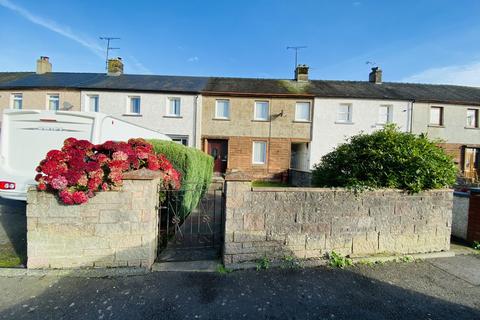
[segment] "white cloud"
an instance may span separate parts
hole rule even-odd
[[[188,58],[187,61],[190,62],[198,62],[199,60],[200,59],[196,56],[195,56]]]
[[[448,66],[435,68],[430,68],[402,79],[402,81],[407,82],[427,83],[442,84],[450,84],[474,86],[480,86],[480,61],[468,64]]]
[[[129,66],[133,66],[132,70],[133,69],[137,72],[144,74],[153,74],[153,72],[145,66],[133,56],[129,55],[127,55],[127,62],[132,62],[126,65]]]
[[[0,0],[0,5],[15,12],[26,19],[33,23],[41,26],[76,42],[85,47],[101,58],[104,58],[103,48],[97,43],[95,41],[84,36],[79,35],[73,32],[69,27],[60,25],[54,21],[38,16],[23,8],[15,4],[8,0]]]

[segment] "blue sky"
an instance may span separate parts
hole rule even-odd
[[[262,0],[212,1],[179,0],[173,1],[46,1],[0,0],[0,71],[33,71],[36,58],[41,55],[50,56],[55,71],[104,72],[104,44],[97,38],[104,35],[122,37],[114,45],[122,48],[112,54],[124,58],[126,72],[181,75],[203,75],[282,78],[291,78],[293,74],[293,52],[286,50],[286,46],[304,45],[309,47],[299,53],[299,62],[311,66],[311,79],[367,80],[370,67],[365,61],[374,61],[384,69],[384,81],[400,81],[480,85],[480,0],[450,0],[380,1],[366,0],[304,1]]]

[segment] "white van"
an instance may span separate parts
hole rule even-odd
[[[4,110],[0,142],[0,197],[18,200],[26,200],[26,192],[29,186],[36,185],[34,178],[36,174],[35,169],[49,150],[61,148],[65,139],[70,137],[87,140],[95,144],[99,144],[109,140],[118,141],[125,141],[131,138],[137,138],[171,140],[167,135],[100,113],[92,112],[58,111],[32,110]]]

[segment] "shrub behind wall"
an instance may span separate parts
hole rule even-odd
[[[313,167],[313,185],[324,187],[378,188],[393,188],[416,192],[423,190],[443,188],[452,186],[455,181],[457,169],[451,157],[424,135],[415,135],[410,133],[400,132],[394,125],[388,125],[383,129],[370,134],[361,134],[351,137],[348,142],[339,146],[333,151],[322,157],[321,161]]]
[[[213,171],[213,158],[207,154],[195,148],[187,147],[177,143],[169,141],[151,139],[149,141],[153,146],[156,153],[164,154],[176,169],[180,172],[182,177],[181,184],[183,193],[182,196],[182,215],[186,216],[197,206],[199,201],[207,190],[211,182]]]

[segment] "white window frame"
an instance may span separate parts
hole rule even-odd
[[[381,125],[385,125],[393,122],[393,105],[392,105],[383,104],[379,106],[378,111],[378,121],[377,123]],[[387,117],[386,121],[383,121],[381,112],[382,108],[386,108],[385,107],[387,108]]]
[[[57,93],[48,93],[46,97],[46,110],[60,110],[60,95]],[[56,100],[58,101],[58,109],[51,109],[50,106],[50,102]],[[57,97],[56,99],[52,99],[55,97]]]
[[[127,114],[130,115],[141,115],[141,97],[138,95],[129,95],[127,99]],[[132,100],[134,99],[138,99],[139,101],[139,108],[138,112],[133,112],[132,107]]]
[[[480,110],[480,109],[472,108],[467,108],[467,119],[466,127],[469,128],[479,128],[479,120],[480,114],[479,116]],[[473,118],[474,123],[473,127],[469,122],[468,124],[468,115],[469,111],[473,111],[474,119]]]
[[[353,104],[351,103],[340,103],[337,108],[336,115],[336,123],[352,123],[353,121]],[[340,112],[340,107],[344,107],[342,106],[347,106],[347,112]],[[340,115],[343,114],[347,114],[347,119],[340,119]]]
[[[21,93],[12,93],[11,95],[11,99],[10,108],[16,110],[22,110],[23,108],[23,94]],[[20,100],[20,108],[15,108],[15,101],[17,101]],[[19,96],[20,96],[20,99],[16,98]]]
[[[295,105],[295,121],[298,122],[310,122],[311,120],[311,103],[307,101],[297,101]],[[308,118],[304,119],[300,119],[299,117],[298,110],[299,105],[306,105],[304,104],[308,104]]]
[[[92,112],[100,112],[100,102],[99,95],[97,94],[87,94],[86,97],[87,103],[86,101],[87,110],[85,111]],[[95,98],[96,96],[97,102],[97,110],[93,109],[92,111],[91,98]]]
[[[167,100],[167,106],[166,115],[169,117],[181,117],[182,101],[180,97],[168,97]],[[178,114],[176,113],[171,113],[171,103],[174,101],[179,101],[178,108]]]
[[[215,102],[215,115],[214,119],[221,119],[226,120],[230,119],[230,100],[228,99],[217,99]],[[223,116],[219,116],[218,113],[218,104],[220,101],[227,102],[228,104],[228,108],[227,117]]]
[[[444,126],[444,107],[440,106],[431,106],[429,112],[429,125],[434,126]],[[438,109],[440,111],[439,116],[439,123],[436,123],[432,122],[432,112],[434,109]]]
[[[258,140],[260,141],[253,141],[252,144],[252,164],[257,165],[265,165],[267,162],[267,147],[268,149],[267,143],[266,141],[262,141]],[[266,158],[262,161],[256,161],[255,158],[255,145],[258,144],[262,144],[264,147],[264,158]]]
[[[269,120],[270,112],[270,105],[269,101],[261,100],[259,100],[254,102],[254,120],[259,121],[267,121]],[[257,117],[257,106],[262,104],[266,104],[267,109],[266,116],[265,118]]]

